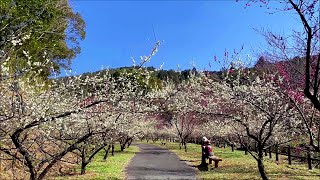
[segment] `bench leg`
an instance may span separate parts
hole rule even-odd
[[[218,166],[219,161],[215,161],[215,168],[219,167]]]
[[[212,160],[213,159],[209,158],[209,164],[212,164]]]

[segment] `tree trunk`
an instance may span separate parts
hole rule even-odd
[[[82,162],[81,167],[81,175],[84,175],[86,170],[86,166],[89,164],[85,162]]]
[[[320,149],[320,126],[319,124],[318,131],[318,146]],[[320,53],[319,56],[320,58]]]
[[[85,174],[86,166],[87,165],[86,160],[85,148],[83,147],[81,150],[81,175]]]
[[[113,143],[111,149],[112,147],[111,151],[113,157],[114,155],[114,145]]]
[[[125,147],[125,143],[124,145],[121,145],[120,149],[121,147],[121,152],[124,151]]]
[[[263,151],[261,150],[259,150],[258,157],[258,161],[257,159],[259,172],[260,174],[262,179],[264,180],[268,180],[267,174],[266,174],[264,165],[263,160]]]
[[[269,147],[269,157],[271,160],[272,156],[271,147]]]
[[[86,168],[86,166],[90,163],[97,153],[101,151],[105,146],[106,145],[103,145],[99,147],[100,148],[95,149],[93,153],[89,156],[87,160],[86,160],[88,153],[86,153],[85,148],[86,147],[83,147],[81,156],[82,161],[81,166],[81,175],[85,174]]]
[[[30,180],[36,180],[36,175],[34,171],[32,174],[30,172]]]
[[[77,145],[83,142],[87,139],[92,136],[92,132],[89,133],[83,136],[79,139],[73,144],[71,145],[65,150],[59,154],[55,156],[53,160],[50,162],[49,163],[40,174],[37,179],[37,180],[41,180],[44,179],[45,176],[53,166],[69,152],[70,152],[76,149]]]
[[[0,172],[2,172],[2,153],[0,151]],[[0,150],[1,148],[1,142],[0,144]]]
[[[103,149],[105,150],[105,154],[103,158],[103,159],[105,162],[108,156],[109,150],[111,149],[111,145],[109,145],[107,149]]]
[[[276,152],[276,161],[279,162],[279,152],[278,145],[275,146],[275,152],[276,150],[275,154]]]
[[[23,131],[23,129],[18,129],[11,137],[11,139],[18,151],[24,158],[25,160],[25,164],[28,168],[30,175],[30,180],[36,180],[37,174],[35,170],[35,168],[32,162],[32,160],[29,152],[23,147],[19,138],[20,135]]]
[[[133,141],[133,138],[130,138],[129,142],[128,140],[127,148],[129,148]]]
[[[185,152],[187,152],[187,143],[185,141],[184,144]]]

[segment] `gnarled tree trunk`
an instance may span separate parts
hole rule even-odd
[[[111,148],[111,144],[109,144],[107,149],[104,148],[105,152],[105,154],[103,158],[103,159],[105,162],[108,156],[108,154]]]

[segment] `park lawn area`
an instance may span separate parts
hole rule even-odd
[[[184,152],[184,149],[180,150],[179,148],[179,144],[177,143],[166,142],[166,145],[161,145],[161,142],[149,143],[161,146],[169,149],[175,153],[184,161],[188,164],[196,168],[199,179],[224,179],[228,180],[241,179],[261,179],[257,166],[255,159],[249,154],[245,156],[244,151],[240,151],[236,150],[232,153],[231,148],[221,148],[213,147],[214,154],[219,157],[223,158],[223,162],[219,162],[219,167],[215,169],[213,165],[209,165],[208,170],[201,168],[198,166],[201,162],[201,149],[200,145],[194,144],[187,144],[188,148],[188,152]],[[298,164],[288,165],[287,162],[283,156],[280,156],[280,163],[276,164],[275,160],[270,160],[268,156],[266,156],[265,161],[265,166],[267,174],[270,179],[279,179],[283,180],[302,179],[311,179],[320,180],[320,169],[316,169],[308,170],[307,164]],[[273,159],[275,156],[273,154]]]
[[[112,156],[110,151],[106,161],[103,161],[104,151],[101,151],[95,156],[93,161],[87,166],[86,173],[85,175],[80,175],[80,167],[76,169],[77,173],[78,174],[67,176],[62,176],[54,178],[54,180],[66,180],[64,179],[73,180],[96,180],[115,179],[113,180],[120,179],[125,179],[125,168],[136,153],[139,152],[139,148],[136,146],[131,146],[127,148],[122,152],[120,150],[120,146],[116,144],[115,149],[115,154],[116,155]]]

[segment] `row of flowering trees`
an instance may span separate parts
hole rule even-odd
[[[23,45],[31,39],[38,38],[32,33],[21,33],[17,30],[18,34],[10,34],[6,40],[5,45],[0,54],[0,151],[6,165],[11,167],[12,177],[25,175],[32,179],[43,179],[65,164],[81,164],[81,173],[84,174],[86,167],[92,160],[97,153],[104,150],[106,158],[116,142],[120,142],[122,151],[130,145],[134,137],[144,137],[159,133],[160,131],[153,128],[161,121],[161,134],[179,137],[180,144],[187,152],[187,139],[193,137],[201,135],[236,137],[238,142],[245,147],[256,161],[262,179],[268,179],[263,161],[263,151],[273,145],[291,142],[293,136],[300,134],[308,134],[310,144],[314,150],[319,151],[319,120],[319,115],[317,107],[318,89],[319,60],[310,66],[316,70],[308,78],[314,78],[307,86],[313,85],[313,93],[305,96],[301,95],[303,87],[299,86],[292,87],[292,79],[288,79],[288,71],[280,66],[273,67],[276,71],[272,72],[268,71],[257,72],[244,67],[240,61],[232,62],[232,68],[226,67],[222,78],[218,79],[205,72],[194,72],[188,79],[178,83],[167,81],[160,87],[151,80],[151,72],[143,69],[142,65],[149,60],[156,52],[160,44],[158,41],[149,55],[141,57],[141,65],[129,71],[123,71],[116,75],[107,70],[91,76],[72,76],[64,78],[54,78],[44,81],[36,76],[25,76],[25,74],[40,74],[44,67],[55,73],[56,67],[52,66],[52,57],[46,50],[30,51]],[[21,52],[19,57],[22,62],[23,68],[15,72],[11,60],[17,51]],[[42,57],[43,61],[36,61],[34,57]],[[249,146],[253,144],[256,146],[252,152]],[[313,30],[318,33],[318,29]]]
[[[257,72],[257,70],[244,67],[240,61],[232,62],[232,69],[225,71],[224,79],[216,79],[209,74],[199,72],[197,76],[190,77],[189,80],[177,85],[168,83],[161,92],[155,92],[147,97],[149,103],[154,106],[158,106],[158,114],[171,128],[171,132],[175,132],[175,137],[178,137],[182,146],[187,150],[187,139],[203,135],[212,137],[215,136],[222,137],[236,141],[246,148],[247,150],[257,162],[257,166],[261,175],[262,179],[268,179],[267,173],[264,166],[264,151],[275,145],[279,146],[285,144],[292,143],[294,137],[300,137],[306,140],[310,139],[310,143],[298,142],[299,146],[309,147],[308,144],[319,144],[319,115],[312,106],[311,101],[303,96],[299,95],[298,91],[289,91],[285,87],[286,82],[280,72],[275,71],[271,73],[265,72]],[[306,135],[311,131],[315,136],[311,139]],[[312,150],[318,151],[317,147],[310,146]]]
[[[2,54],[0,63],[1,67],[0,72],[0,140],[1,164],[5,165],[13,177],[29,176],[30,179],[42,179],[55,171],[51,169],[58,169],[65,164],[81,163],[81,173],[84,174],[87,166],[98,152],[110,146],[114,147],[114,142],[120,142],[122,151],[132,142],[133,138],[142,136],[148,128],[153,128],[154,122],[146,119],[148,114],[142,111],[137,112],[140,108],[136,107],[152,85],[149,81],[149,72],[139,68],[133,71],[121,73],[116,79],[108,69],[93,76],[72,76],[64,78],[52,78],[45,81],[37,76],[24,76],[33,71],[37,72],[48,65],[42,64],[49,62],[50,58],[46,62],[32,63],[33,54],[26,49],[23,50],[25,58],[19,59],[27,64],[20,72],[13,72],[8,64],[11,58],[10,54]],[[33,38],[31,33],[24,36],[15,37],[8,40],[6,44],[13,44],[13,48],[24,48],[23,44]],[[159,42],[149,55],[142,58],[141,65],[150,59],[157,50]],[[36,54],[43,53],[43,57],[47,59],[45,50]],[[53,73],[54,67],[50,67]]]
[[[114,82],[112,78],[108,78],[108,71],[100,80],[94,77],[82,79],[78,77],[67,78],[63,83],[52,79],[48,87],[42,88],[46,84],[33,85],[31,86],[24,81],[18,78],[14,79],[9,78],[1,81],[1,112],[0,131],[1,145],[0,150],[4,155],[7,162],[17,169],[12,169],[12,173],[21,170],[25,170],[29,173],[30,179],[40,179],[44,178],[51,168],[55,166],[60,162],[68,160],[65,159],[70,152],[78,152],[82,160],[82,173],[85,173],[85,167],[91,160],[95,154],[109,144],[127,137],[132,138],[143,133],[148,125],[143,114],[138,115],[134,113],[135,109],[133,105],[139,99],[142,94],[138,89],[142,90],[138,84],[122,83],[127,86],[128,90],[123,90],[123,88],[116,88],[120,81]],[[128,145],[128,141],[121,145],[123,146]],[[140,118],[141,122],[133,121]]]
[[[85,174],[85,168],[99,151],[105,150],[106,156],[116,141],[120,142],[122,151],[132,142],[134,137],[149,135],[154,132],[155,121],[161,121],[167,127],[160,127],[169,135],[174,135],[179,138],[181,144],[187,152],[187,139],[199,135],[231,136],[237,138],[239,143],[248,149],[250,154],[257,160],[258,169],[263,179],[268,179],[263,163],[263,151],[273,145],[290,142],[292,137],[297,133],[312,131],[316,134],[318,123],[317,119],[318,114],[314,113],[311,102],[303,97],[284,88],[286,82],[281,73],[258,73],[245,67],[239,62],[233,62],[232,68],[224,73],[224,78],[218,79],[204,72],[198,72],[179,84],[168,81],[164,83],[161,89],[147,87],[157,87],[148,81],[150,72],[141,69],[125,72],[116,78],[107,70],[93,76],[76,76],[59,79],[52,79],[46,82],[40,81],[30,84],[27,77],[19,76],[6,76],[5,69],[2,69],[3,77],[0,83],[1,87],[0,128],[1,145],[0,150],[4,157],[6,164],[11,164],[11,172],[28,175],[30,179],[42,179],[64,163],[81,163],[81,173]],[[157,50],[159,42],[149,55],[142,59],[142,63],[147,62]],[[247,147],[254,142],[256,151],[252,151]]]
[[[157,89],[157,83],[150,79],[150,72],[142,69],[142,65],[149,60],[157,52],[159,41],[149,55],[141,57],[140,66],[133,70],[123,71],[119,74],[106,70],[91,76],[73,76],[62,78],[48,78],[49,75],[54,75],[64,67],[68,67],[70,60],[80,51],[78,41],[84,38],[85,34],[84,29],[85,25],[80,15],[72,12],[67,0],[58,0],[50,1],[43,0],[26,2],[4,1],[0,3],[1,17],[1,23],[0,27],[2,35],[0,46],[0,162],[0,171],[5,167],[7,173],[13,178],[43,179],[47,176],[51,176],[72,164],[81,164],[81,174],[85,173],[86,166],[90,163],[97,153],[104,150],[106,159],[111,148],[113,154],[114,144],[120,142],[122,151],[129,146],[134,138],[142,136],[155,126],[154,121],[146,119],[149,114],[138,105],[141,100],[151,89]]]
[[[309,143],[305,144],[301,140],[298,144],[306,147],[319,143],[319,115],[313,106],[310,100],[299,93],[299,89],[294,90],[286,88],[289,84],[283,76],[282,71],[276,68],[277,64],[270,63],[269,69],[257,69],[247,68],[241,61],[238,60],[231,63],[233,67],[226,67],[222,79],[217,79],[208,72],[200,72],[179,84],[167,82],[162,90],[148,94],[146,102],[157,109],[155,117],[162,120],[169,127],[168,132],[174,132],[175,136],[179,139],[181,149],[182,145],[187,152],[187,140],[193,137],[198,137],[203,135],[212,137],[213,136],[223,137],[232,141],[236,141],[249,152],[256,161],[262,179],[268,179],[264,164],[264,151],[273,146],[291,143],[295,137],[300,137],[305,140],[309,139]],[[315,135],[311,139],[307,136],[310,132]],[[318,151],[317,146],[310,146],[312,150]],[[268,71],[273,68],[275,71]]]

